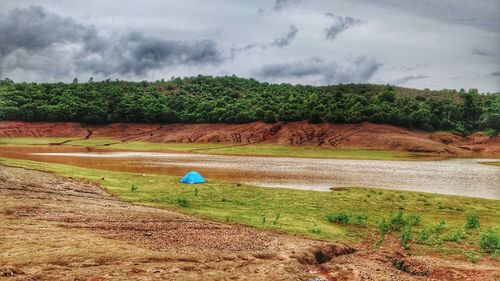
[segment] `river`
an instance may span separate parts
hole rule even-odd
[[[500,199],[500,167],[480,164],[479,162],[493,161],[489,159],[458,159],[427,161],[397,161],[299,158],[238,156],[155,152],[116,152],[88,151],[84,148],[46,147],[7,148],[0,147],[0,156],[66,164],[84,167],[121,171],[173,175],[181,176],[189,170],[196,170],[202,173],[208,180],[215,179],[245,183],[268,187],[280,187],[324,191],[328,191],[332,187],[360,186],[435,193],[495,199]]]

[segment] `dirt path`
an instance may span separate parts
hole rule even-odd
[[[473,265],[464,261],[447,261],[430,257],[413,257],[396,250],[372,250],[361,245],[349,246],[306,239],[264,231],[242,226],[212,222],[170,211],[134,205],[122,202],[108,195],[95,184],[68,179],[41,172],[0,166],[0,280],[202,280],[433,280],[500,280],[500,271],[492,264]]]

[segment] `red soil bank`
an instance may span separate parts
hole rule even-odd
[[[305,145],[330,147],[378,149],[399,151],[426,152],[448,156],[500,157],[500,136],[490,138],[486,134],[478,133],[465,137],[448,132],[438,132],[432,133],[415,130],[410,130],[388,125],[367,123],[355,124],[323,124],[315,125],[304,122],[296,122],[269,124],[258,122],[243,124],[132,124],[117,123],[106,125],[87,125],[76,123],[39,123],[17,122],[0,122],[0,137],[66,137],[89,138],[106,137],[124,141],[142,141],[158,143],[217,143],[240,144],[259,143]]]

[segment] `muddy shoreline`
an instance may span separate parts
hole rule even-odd
[[[367,123],[355,124],[309,124],[305,122],[296,122],[269,124],[258,122],[243,124],[142,124],[120,123],[104,125],[88,125],[77,123],[53,123],[7,122],[0,122],[0,137],[71,137],[83,139],[102,138],[113,138],[119,142],[138,141],[157,143],[221,143],[230,145],[263,144],[305,145],[338,148],[357,148],[429,153],[436,156],[451,157],[477,157],[500,158],[500,136],[490,137],[482,133],[476,133],[466,137],[448,132],[428,132],[406,129],[388,125]]]

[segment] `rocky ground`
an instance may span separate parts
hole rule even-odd
[[[500,280],[500,272],[497,261],[485,261],[477,265],[464,261],[445,260],[437,257],[425,256],[412,256],[400,250],[397,245],[384,249],[375,249],[370,245],[349,245],[313,240],[235,225],[209,221],[167,210],[135,205],[123,202],[107,194],[96,183],[78,181],[36,171],[0,166],[0,280],[203,280]]]
[[[415,130],[409,130],[389,125],[365,123],[359,124],[309,124],[305,122],[296,122],[269,124],[258,122],[246,124],[132,124],[87,125],[76,123],[38,123],[16,122],[0,122],[0,137],[75,137],[84,139],[100,137],[114,138],[120,141],[143,141],[157,143],[212,143],[245,144],[259,143],[305,145],[344,148],[358,148],[431,153],[442,156],[493,157],[500,157],[500,136],[490,137],[482,133],[476,133],[466,137],[448,132],[427,132]]]

